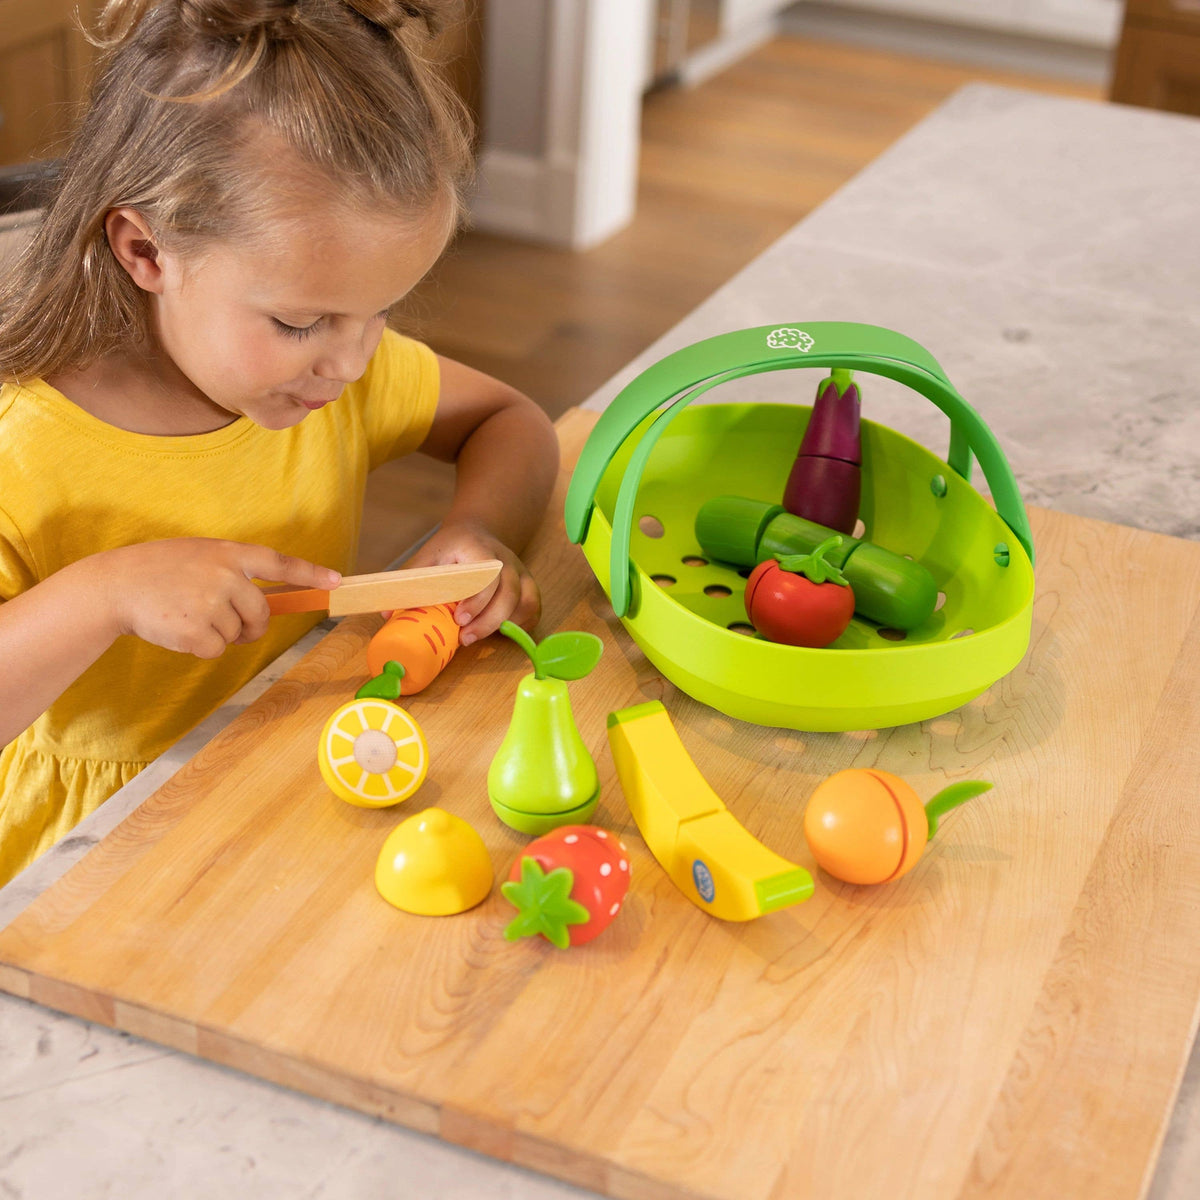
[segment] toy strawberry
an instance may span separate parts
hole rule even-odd
[[[616,916],[627,892],[630,879],[629,859],[624,845],[612,834],[595,826],[567,825],[531,842],[514,864],[508,881],[501,885],[502,894],[518,909],[518,914],[505,930],[505,937],[510,940],[539,934],[561,949],[588,942],[604,930]]]

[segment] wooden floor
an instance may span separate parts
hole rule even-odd
[[[644,105],[638,201],[635,219],[628,228],[591,252],[573,253],[471,232],[463,234],[414,297],[400,324],[443,353],[503,379],[534,397],[553,417],[587,398],[628,362],[963,84],[978,80],[1101,100],[1099,87],[782,36],[696,88],[652,92]],[[381,570],[435,522],[451,497],[453,469],[416,456],[376,471],[369,486],[358,570]]]

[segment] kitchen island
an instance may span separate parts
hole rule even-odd
[[[601,409],[625,380],[672,349],[726,330],[768,323],[827,319],[875,323],[904,331],[930,349],[1005,446],[1029,504],[1196,540],[1200,535],[1199,321],[1190,307],[1200,275],[1195,247],[1192,181],[1200,176],[1200,125],[1186,119],[974,86],[957,95],[655,345],[588,403]],[[4,1148],[0,1181],[23,1194],[89,1196],[358,1196],[362,1195],[564,1197],[590,1193],[359,1114],[26,1002],[4,997],[0,999]],[[150,775],[138,780],[0,896],[0,921],[16,917],[72,860],[80,857],[238,709],[233,703]],[[1200,1105],[1193,1062],[1149,1193],[1157,1200],[1182,1200],[1200,1189]],[[873,378],[863,381],[867,414],[937,449],[945,445],[944,419],[903,391]],[[810,395],[782,395],[780,375],[740,381],[735,399],[811,401]]]

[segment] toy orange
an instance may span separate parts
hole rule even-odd
[[[400,694],[411,695],[424,689],[448,664],[459,646],[460,628],[454,619],[455,603],[396,610],[371,640],[367,649],[368,668],[373,676],[379,675],[389,660],[399,662],[403,668]]]
[[[318,765],[325,782],[341,799],[361,807],[380,808],[397,804],[412,795],[424,780],[429,764],[428,748],[422,730],[407,712],[387,699],[361,695],[335,710],[323,729],[318,746]]]
[[[992,787],[990,783],[968,780],[948,786],[923,805],[910,784],[888,772],[871,769],[846,769],[831,776],[820,784],[810,799],[804,817],[805,834],[818,865],[839,880],[857,884],[883,883],[900,877],[915,865],[936,829],[939,816]]]

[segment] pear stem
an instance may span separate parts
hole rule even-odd
[[[533,666],[535,678],[544,679],[545,675],[538,661],[536,650],[536,644],[530,635],[522,628],[509,620],[504,620],[499,627],[500,632],[518,644],[528,656]]]
[[[931,840],[936,832],[938,819],[947,812],[970,799],[991,789],[993,785],[989,782],[970,780],[966,780],[950,785],[935,795],[925,806],[928,824],[928,836]]]

